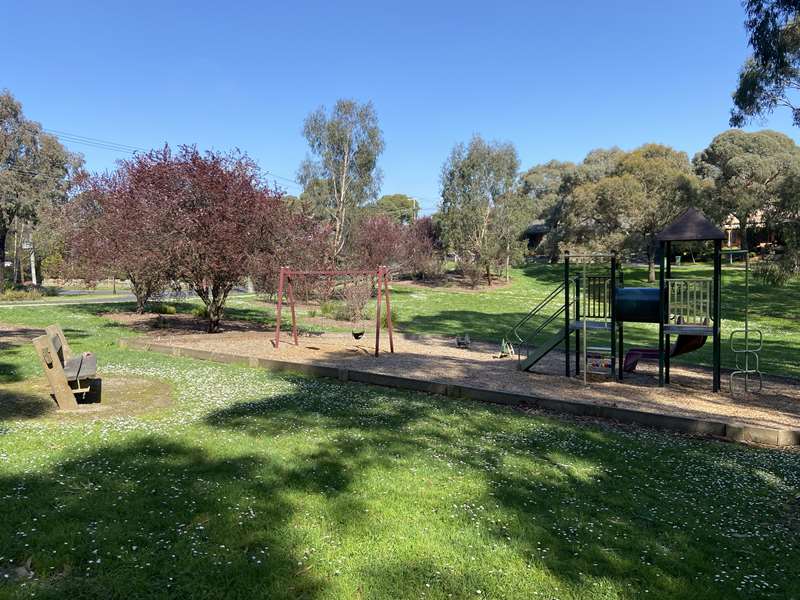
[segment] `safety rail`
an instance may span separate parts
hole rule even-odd
[[[522,357],[527,357],[537,346],[536,341],[549,326],[560,318],[563,318],[564,312],[567,308],[563,303],[564,283],[561,283],[524,319],[524,323],[530,320],[557,298],[559,298],[561,302],[557,309],[544,319],[534,330],[531,334],[523,338],[519,334],[518,327],[515,333],[517,337],[517,343],[515,352],[518,362],[522,360]],[[569,308],[575,305],[576,291],[578,285],[577,281],[580,278],[576,277],[570,280],[570,297]]]
[[[604,276],[587,276],[582,301],[580,306],[581,312],[577,319],[607,319],[611,318],[611,309],[610,305],[611,299],[611,281],[610,277]]]
[[[667,318],[669,323],[680,326],[706,326],[710,323],[712,298],[712,278],[676,279],[672,278],[666,280],[667,288],[668,309]]]
[[[561,283],[555,288],[524,317],[511,329],[510,334],[517,340],[513,343],[524,343],[525,339],[520,336],[520,329],[539,313],[539,312],[555,298],[563,295],[564,287],[564,283]]]

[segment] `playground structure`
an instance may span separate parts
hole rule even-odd
[[[710,336],[712,340],[712,391],[720,391],[721,250],[724,234],[698,210],[691,208],[686,210],[656,236],[659,246],[659,287],[625,287],[617,254],[563,254],[564,280],[513,328],[503,343],[504,349],[516,348],[519,369],[528,371],[553,349],[563,345],[566,377],[572,376],[572,359],[574,354],[574,373],[587,380],[590,373],[614,376],[621,382],[626,372],[631,374],[641,360],[659,360],[659,387],[668,386],[670,379],[670,359],[701,348]],[[695,241],[714,241],[713,274],[712,278],[684,278],[672,277],[673,244]],[[624,352],[624,322],[653,323],[658,325],[659,348],[632,348]],[[745,348],[741,351],[747,359],[742,373],[751,374],[749,338],[746,332]],[[538,316],[544,317],[530,335],[522,336],[523,327],[531,327]],[[579,275],[571,272],[572,262],[583,265]]]
[[[280,349],[282,311],[284,295],[284,291],[290,306],[292,325],[292,337],[295,346],[299,345],[297,332],[296,309],[296,304],[294,292],[293,279],[299,277],[324,277],[329,278],[341,276],[370,277],[370,285],[375,287],[377,295],[375,325],[375,338],[374,355],[378,357],[380,350],[381,316],[382,301],[385,302],[386,314],[386,323],[390,352],[394,353],[393,328],[391,317],[391,310],[390,291],[388,281],[388,270],[385,266],[374,270],[328,270],[310,271],[294,270],[287,267],[281,267],[279,277],[277,300],[275,334],[273,343],[276,349]],[[354,339],[361,339],[363,332],[352,332]]]

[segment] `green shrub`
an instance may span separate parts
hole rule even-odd
[[[197,307],[192,310],[192,314],[196,317],[203,319],[208,319],[208,311],[206,305],[202,305]]]
[[[399,315],[399,309],[395,306],[391,306],[391,319],[393,326],[396,326]],[[388,327],[388,323],[385,305],[382,305],[381,314],[381,327],[383,328]],[[364,319],[370,321],[374,321],[375,317],[375,312],[374,308],[365,309]]]
[[[335,318],[335,314],[341,309],[342,305],[341,303],[335,301],[329,300],[324,302],[320,306],[320,314],[325,317],[331,318]]]
[[[173,315],[177,313],[177,310],[175,306],[171,304],[159,303],[154,303],[150,308],[151,312],[161,315]]]
[[[42,297],[42,293],[37,289],[9,289],[0,295],[0,301],[24,301],[37,300]]]
[[[785,285],[800,272],[800,253],[792,253],[790,252],[778,258],[772,258],[760,261],[753,269],[755,277],[761,282],[766,285],[774,287],[781,287]]]
[[[332,317],[334,320],[341,321],[352,321],[352,312],[350,308],[344,305],[338,305],[334,311]]]
[[[308,309],[306,313],[307,317],[312,318],[316,317],[317,311],[314,309]]]
[[[59,288],[55,286],[43,286],[39,288],[42,295],[48,297],[54,297],[59,295]]]

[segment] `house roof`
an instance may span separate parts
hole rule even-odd
[[[548,233],[550,229],[547,225],[544,219],[538,219],[531,222],[529,226],[525,230],[523,235],[528,236],[538,234],[543,234]]]
[[[694,208],[688,208],[662,230],[655,238],[659,241],[691,241],[714,240],[721,240],[725,238],[725,234],[700,211]]]

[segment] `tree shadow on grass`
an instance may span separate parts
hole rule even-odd
[[[18,420],[22,419],[27,420],[35,419],[54,413],[57,407],[51,396],[39,395],[21,392],[16,390],[4,389],[0,389],[0,421],[5,421]],[[0,372],[2,372],[2,364],[0,364]]]
[[[0,585],[0,593],[29,595],[33,584],[39,597],[56,598],[222,598],[314,598],[325,586],[312,572],[298,568],[302,542],[291,526],[293,507],[287,495],[309,489],[308,478],[262,456],[211,457],[204,449],[181,442],[153,436],[130,443],[109,445],[89,452],[74,451],[74,457],[61,460],[44,472],[0,476],[4,518],[0,522],[4,567],[23,564],[30,558],[36,577],[34,584],[15,581]]]
[[[402,476],[409,462],[434,457],[459,469],[459,476],[481,480],[485,492],[462,499],[466,503],[487,508],[495,519],[481,523],[490,538],[523,560],[533,561],[558,582],[580,594],[591,594],[593,585],[603,581],[619,593],[649,593],[656,597],[684,598],[689,597],[728,598],[737,595],[737,580],[716,581],[719,570],[740,569],[768,573],[773,585],[788,586],[789,562],[776,567],[773,546],[777,539],[788,554],[798,555],[800,548],[784,528],[786,500],[792,495],[776,480],[791,479],[790,471],[800,465],[790,458],[764,478],[764,462],[742,454],[756,451],[650,433],[637,437],[621,437],[591,426],[579,429],[569,423],[516,417],[507,410],[426,395],[383,392],[384,402],[366,398],[363,386],[348,384],[340,386],[338,399],[301,392],[218,410],[206,420],[211,427],[244,432],[258,439],[300,431],[320,440],[328,476],[347,474],[347,485],[335,478],[338,493],[347,495],[364,472],[379,468],[387,480]],[[445,516],[456,503],[443,482],[433,481],[427,484],[441,490],[442,504],[425,505],[414,490],[398,489],[387,492],[400,498],[405,494],[420,502],[418,510]],[[443,520],[442,527],[449,533],[443,544],[455,544],[461,532],[477,525],[468,514],[456,520]],[[364,589],[384,588],[387,564],[364,573]],[[464,575],[446,585],[462,594],[475,583]],[[737,538],[747,536],[747,547]]]

